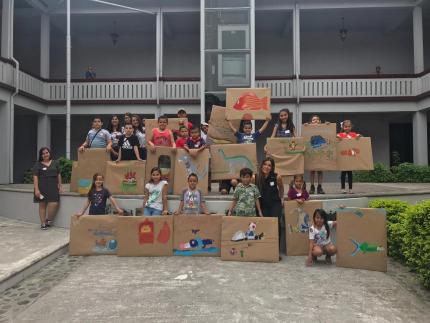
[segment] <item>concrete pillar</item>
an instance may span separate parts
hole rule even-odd
[[[14,0],[3,0],[2,9],[2,14],[1,47],[1,56],[9,59],[12,55],[13,50],[12,35],[11,31],[13,22],[13,18],[10,14],[13,8]]]
[[[427,120],[427,113],[424,111],[416,111],[413,116],[413,155],[414,163],[418,165],[428,165],[428,153]]]
[[[413,32],[414,54],[414,73],[421,73],[424,69],[424,60],[423,37],[423,32],[422,11],[422,7],[416,6],[413,10]]]
[[[49,116],[47,115],[42,115],[38,117],[37,138],[37,152],[40,148],[45,147],[50,147],[51,143],[51,121]]]
[[[0,184],[10,184],[10,156],[11,152],[9,148],[10,136],[11,132],[10,121],[10,114],[11,112],[9,102],[0,102],[0,139],[1,137],[5,147],[0,155]]]
[[[49,79],[50,75],[50,17],[46,14],[41,14],[41,24],[40,45],[41,43],[40,50],[41,50],[40,57],[40,76],[43,78]]]

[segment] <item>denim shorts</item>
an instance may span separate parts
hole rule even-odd
[[[150,207],[145,207],[144,210],[144,215],[147,216],[155,216],[160,215],[162,214],[162,210],[157,209]]]

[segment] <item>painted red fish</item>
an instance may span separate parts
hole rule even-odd
[[[233,106],[234,109],[239,110],[269,110],[269,101],[268,97],[264,97],[261,99],[257,97],[254,93],[250,92],[246,92],[240,96],[236,102]]]

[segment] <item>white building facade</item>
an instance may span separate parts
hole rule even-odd
[[[70,146],[70,158],[75,159],[76,150],[90,127],[90,116],[102,115],[106,124],[112,114],[134,113],[151,118],[162,114],[175,115],[178,109],[184,108],[195,123],[208,118],[211,104],[224,104],[226,87],[269,87],[272,91],[272,109],[274,120],[279,109],[286,108],[293,112],[295,125],[306,122],[312,114],[318,114],[323,121],[339,122],[351,118],[357,132],[372,137],[374,160],[390,165],[395,159],[428,166],[429,151],[430,69],[430,4],[426,1],[404,0],[282,0],[114,0],[108,1],[70,0],[70,121],[70,137],[66,136],[67,112],[67,0],[1,0],[0,133],[5,148],[0,156],[0,180],[2,184],[21,181],[24,173],[34,163],[39,147],[51,146],[55,157],[66,156],[67,142]],[[95,67],[95,80],[85,80],[87,66]]]

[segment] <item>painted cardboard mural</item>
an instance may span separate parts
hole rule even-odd
[[[372,170],[374,169],[372,148],[371,143],[371,138],[367,137],[360,137],[357,139],[345,139],[338,141],[337,146],[337,159],[338,169],[342,171],[359,170]]]
[[[172,256],[173,231],[173,216],[152,216],[148,217],[142,216],[118,216],[118,256]]]
[[[278,218],[274,218],[248,217],[224,216],[222,220],[221,255],[222,260],[238,261],[249,262],[247,261],[264,262],[279,262],[279,256]]]
[[[109,215],[96,215],[98,216],[84,215],[79,217],[76,215],[71,216],[70,233],[69,254],[75,256],[98,255],[116,255],[118,246],[117,229],[117,223],[118,217]]]
[[[239,173],[241,169],[246,167],[249,168],[255,172],[257,163],[256,148],[256,144],[231,144],[227,145],[211,145],[210,148],[211,160],[210,160],[212,180],[217,180],[239,178]]]
[[[118,163],[112,162],[107,162],[106,169],[106,173],[104,186],[113,194],[140,195],[144,195],[145,175],[145,169],[146,161],[122,161]]]
[[[174,217],[174,231],[173,254],[176,256],[206,256],[219,257],[221,248],[221,229],[222,215],[179,215]]]
[[[266,148],[269,156],[275,160],[276,170],[277,173],[283,176],[295,175],[304,173],[304,154],[306,147],[306,143],[304,137],[296,137],[292,138],[268,138]]]
[[[208,136],[212,139],[215,144],[233,144],[237,142],[237,139],[231,129],[226,118],[226,109],[227,108],[213,105],[212,108],[210,117],[209,124]],[[238,130],[240,126],[240,120],[232,120],[233,126]]]
[[[96,173],[101,173],[104,177],[106,170],[106,162],[110,160],[109,153],[103,148],[90,148],[92,149],[87,149],[83,152],[78,152],[78,164],[76,169],[77,175],[77,185],[78,193],[82,195],[86,195],[91,187],[93,175]]]
[[[162,175],[162,179],[168,181],[169,193],[173,193],[173,186],[175,159],[176,151],[174,148],[166,147],[156,147],[156,151],[152,153],[149,149],[147,155],[146,167],[145,178],[149,180],[151,176],[150,172],[153,167],[159,167],[161,171]]]
[[[187,187],[187,179],[192,172],[198,176],[198,187],[204,194],[208,194],[208,186],[209,164],[209,151],[210,150],[206,149],[198,153],[196,157],[192,156],[182,149],[178,149],[175,156],[175,163],[174,167],[175,171],[175,179],[173,189],[174,194],[182,194],[183,189]]]
[[[228,120],[264,120],[271,115],[271,109],[270,105],[271,95],[271,90],[268,88],[228,88],[226,91],[226,105],[227,107],[226,116]]]

